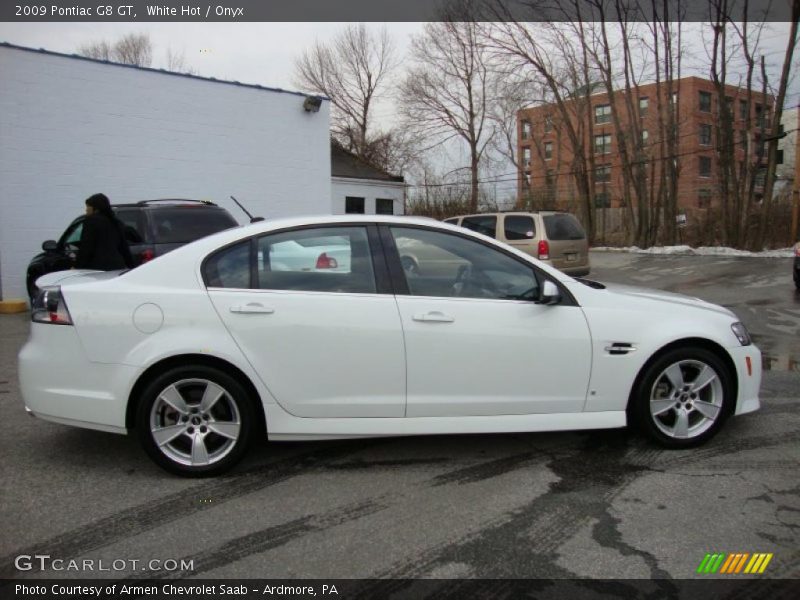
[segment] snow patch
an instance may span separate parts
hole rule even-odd
[[[636,246],[628,247],[592,247],[591,251],[606,252],[622,252],[653,255],[686,255],[740,257],[773,258],[790,258],[794,256],[794,252],[792,248],[772,250],[766,250],[759,252],[754,252],[719,246],[693,248],[686,245],[653,247],[643,249]]]

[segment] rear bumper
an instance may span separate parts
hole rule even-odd
[[[128,394],[140,369],[121,365],[93,363],[86,358],[74,327],[69,326],[32,323],[30,337],[20,352],[18,368],[20,389],[27,411],[36,417],[69,425],[120,433],[125,433],[125,417]]]
[[[735,366],[738,380],[738,397],[734,414],[738,415],[753,412],[760,408],[759,392],[762,374],[762,360],[760,350],[752,344],[748,346],[742,346],[728,349]],[[748,369],[748,357],[750,366]]]

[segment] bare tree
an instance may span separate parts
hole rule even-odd
[[[489,117],[492,89],[491,72],[487,65],[485,48],[479,41],[477,25],[473,22],[445,20],[440,22],[426,24],[423,33],[413,38],[411,54],[414,63],[400,87],[400,107],[405,123],[433,145],[440,144],[454,138],[463,140],[468,146],[470,179],[470,210],[477,210],[479,197],[479,171],[484,153],[495,134],[495,124]]]
[[[113,48],[106,40],[101,40],[81,45],[77,51],[78,54],[92,59],[109,61],[113,60]]]
[[[152,64],[153,48],[149,35],[145,33],[137,34],[132,33],[124,36],[112,44],[104,40],[93,42],[78,47],[78,54],[92,58],[143,67],[148,67]]]
[[[370,136],[374,128],[372,117],[375,101],[387,91],[389,77],[397,65],[393,43],[385,28],[377,36],[370,33],[363,24],[351,24],[344,29],[328,44],[318,42],[295,61],[295,75],[296,85],[305,91],[328,96],[334,108],[332,117],[332,133],[343,146],[360,157],[367,159],[369,155]]]
[[[166,69],[170,71],[191,75],[195,75],[198,73],[188,63],[185,57],[185,53],[182,51],[173,50],[170,46],[166,51]]]

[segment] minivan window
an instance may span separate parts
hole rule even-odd
[[[559,214],[545,215],[543,218],[545,229],[548,239],[553,241],[568,240],[577,240],[584,239],[586,235],[579,221],[573,215],[564,213],[557,213]]]
[[[496,228],[497,216],[473,216],[471,217],[464,217],[462,221],[461,226],[481,234],[494,238],[496,237]]]
[[[506,215],[504,221],[504,231],[506,240],[512,241],[517,240],[525,240],[535,238],[535,226],[533,218],[529,216],[519,215]]]
[[[234,227],[238,224],[226,211],[192,206],[161,208],[149,212],[152,216],[156,243],[167,243],[184,244],[223,230]]]

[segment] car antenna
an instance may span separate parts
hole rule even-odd
[[[250,219],[250,223],[260,222],[265,220],[264,217],[255,217],[245,209],[243,205],[232,195],[230,197],[237,205]]]

